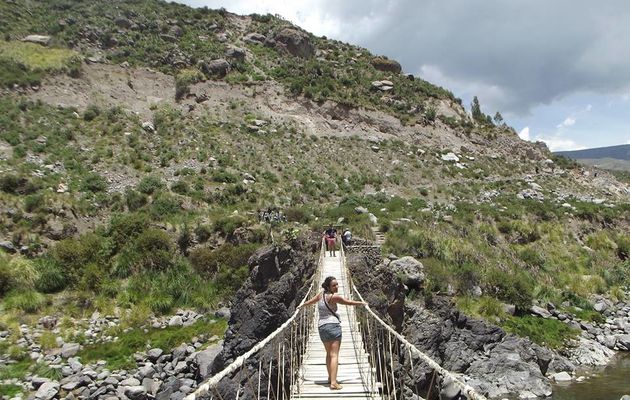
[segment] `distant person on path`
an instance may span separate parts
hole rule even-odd
[[[339,361],[339,352],[342,336],[341,323],[339,315],[337,314],[338,304],[353,306],[367,305],[367,303],[358,301],[349,300],[337,294],[338,290],[338,283],[335,277],[329,275],[322,284],[324,291],[318,294],[298,307],[299,308],[313,304],[318,303],[319,318],[318,323],[319,336],[322,341],[326,351],[326,365],[329,379],[328,380],[331,390],[341,390],[343,386],[338,383],[337,376]]]
[[[326,250],[329,251],[329,255],[333,257],[337,256],[335,252],[336,248],[336,236],[337,232],[335,228],[331,224],[324,234],[324,237],[326,245]]]
[[[347,246],[351,245],[352,238],[352,234],[350,230],[347,228],[343,231],[342,236],[342,241],[344,246]]]

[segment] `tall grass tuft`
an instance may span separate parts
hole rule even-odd
[[[35,263],[39,276],[35,284],[36,289],[44,293],[54,293],[63,290],[67,285],[67,278],[61,266],[52,259],[52,258],[39,258]]]
[[[39,311],[46,303],[46,299],[43,295],[33,290],[25,290],[23,291],[15,291],[8,293],[5,299],[5,306],[9,309],[21,310],[22,312],[32,313]]]

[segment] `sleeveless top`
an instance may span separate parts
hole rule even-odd
[[[318,327],[327,324],[331,323],[340,324],[340,320],[327,308],[330,307],[335,313],[337,310],[337,304],[331,304],[327,299],[328,307],[324,304],[324,299],[327,293],[323,293],[322,297],[318,303],[319,318],[318,321]]]

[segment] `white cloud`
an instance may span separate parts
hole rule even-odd
[[[529,127],[525,127],[520,131],[518,135],[522,140],[529,141],[530,139],[530,132]]]
[[[557,125],[557,128],[560,129],[566,127],[572,126],[575,124],[576,120],[575,118],[571,117],[567,117],[561,124]]]
[[[560,151],[581,150],[587,147],[580,145],[571,139],[561,137],[557,135],[548,137],[539,135],[536,138],[537,141],[541,141],[545,142],[551,151]]]
[[[592,104],[588,104],[585,109],[584,111],[586,112],[590,112],[592,109]]]

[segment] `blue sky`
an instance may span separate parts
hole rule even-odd
[[[314,34],[344,41],[367,48],[372,52],[398,60],[406,71],[450,90],[468,106],[474,95],[478,96],[483,112],[492,115],[498,110],[525,140],[542,140],[554,151],[608,146],[630,143],[630,0],[609,0],[598,4],[585,0],[425,0],[304,0],[300,1],[262,0],[180,0],[192,6],[222,7],[237,14],[264,13],[278,14]]]

